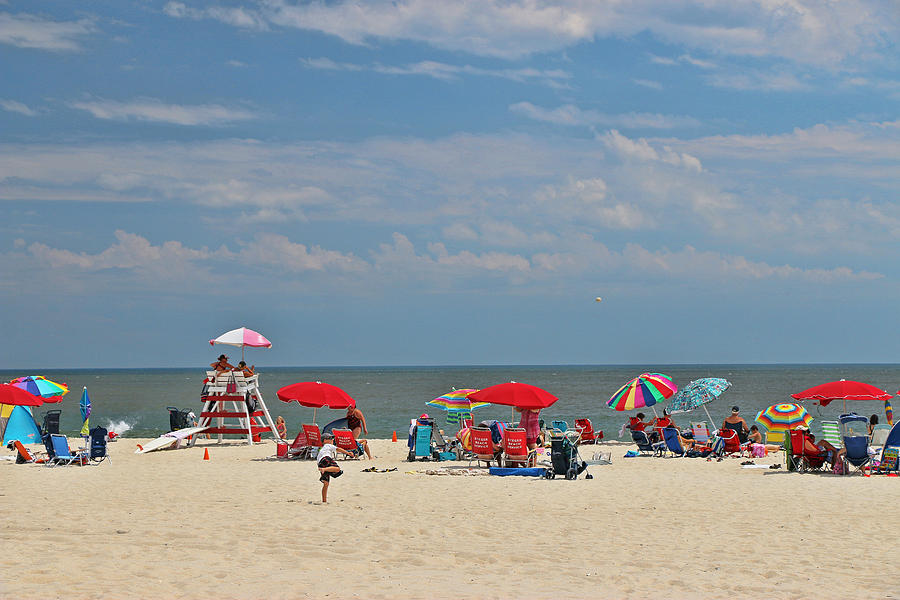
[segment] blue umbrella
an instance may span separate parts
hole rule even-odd
[[[83,426],[80,432],[82,436],[89,436],[89,419],[91,412],[91,402],[86,387],[84,387],[82,395],[79,404],[81,414],[83,421]]]
[[[705,405],[714,400],[726,390],[732,384],[723,378],[703,378],[694,381],[680,389],[670,401],[670,413],[677,413],[689,412],[702,406],[710,421],[712,427],[713,421]]]

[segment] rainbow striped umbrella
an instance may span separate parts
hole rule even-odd
[[[762,424],[770,431],[788,431],[796,428],[800,426],[808,427],[813,419],[802,405],[791,403],[783,403],[771,406],[759,412],[756,417],[756,421]]]
[[[24,376],[11,380],[10,384],[16,387],[24,390],[36,396],[43,398],[46,403],[60,402],[65,394],[69,391],[66,384],[61,384],[48,380],[41,376]]]
[[[449,412],[472,412],[473,409],[489,405],[488,402],[473,401],[468,398],[469,394],[475,393],[480,390],[474,389],[455,389],[452,391],[444,394],[430,401],[426,402],[426,405],[438,407]]]
[[[607,405],[618,411],[626,411],[646,407],[650,407],[671,397],[677,392],[677,387],[667,375],[656,373],[644,373],[624,385],[608,400]]]

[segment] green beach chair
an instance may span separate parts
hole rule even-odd
[[[841,448],[843,445],[843,440],[838,422],[834,421],[821,421],[823,439],[827,441],[836,448]]]

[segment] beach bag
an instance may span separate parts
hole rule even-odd
[[[755,443],[751,445],[751,457],[757,458],[761,458],[765,456],[765,446],[762,444]]]
[[[226,385],[226,393],[231,394],[236,393],[236,380],[233,374],[232,374]]]
[[[842,475],[846,474],[846,468],[843,459],[839,459],[841,460],[836,460],[832,469],[833,474],[838,475]]]

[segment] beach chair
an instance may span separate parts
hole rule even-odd
[[[90,429],[89,434],[90,443],[89,452],[89,457],[91,461],[99,463],[109,459],[107,448],[107,440],[108,430],[101,426],[97,426]]]
[[[487,467],[491,467],[491,461],[497,459],[499,467],[500,463],[499,454],[494,452],[494,444],[490,428],[470,428],[470,437],[472,448],[472,458],[469,462],[470,466],[473,459],[477,464],[483,461],[487,463]]]
[[[744,450],[744,446],[740,441],[737,431],[731,428],[719,429],[719,436],[723,443],[722,454],[724,456],[730,456],[736,454],[742,456]]]
[[[806,444],[807,438],[806,430],[798,429],[789,432],[790,445],[791,449],[791,458],[798,467],[801,472],[808,470],[817,470],[821,469],[825,462],[826,456],[826,452],[817,449],[814,453]]]
[[[48,466],[53,466],[61,464],[66,465],[70,465],[74,463],[81,464],[83,456],[86,460],[86,456],[80,451],[74,453],[69,449],[68,441],[65,435],[53,434],[49,435],[53,450],[53,455],[46,464]]]
[[[42,426],[41,427],[42,431],[51,434],[59,434],[59,425],[61,413],[61,410],[50,410],[43,414]]]
[[[633,442],[637,445],[639,452],[643,453],[649,453],[655,456],[657,455],[661,455],[664,450],[665,444],[664,442],[651,442],[645,431],[636,431],[632,430],[631,433]]]
[[[362,446],[355,438],[352,431],[348,429],[338,429],[336,428],[331,431],[334,436],[336,448],[337,447],[351,453],[353,459],[359,459],[364,453]]]
[[[278,447],[276,454],[276,458],[284,458],[288,459],[295,458],[305,458],[308,451],[308,446],[305,431],[301,428],[294,440],[289,444],[277,441]]]
[[[706,422],[691,422],[691,430],[695,441],[704,445],[708,443],[710,438],[710,433],[708,428]]]
[[[515,428],[509,428],[505,430],[503,438],[503,450],[501,460],[501,466],[507,467],[519,465],[524,466],[528,466],[535,456],[535,450],[529,450],[527,446],[527,441],[525,429]]]
[[[683,447],[680,441],[678,428],[668,427],[667,428],[663,428],[661,433],[667,450],[674,456],[680,457],[684,457],[686,451]]]
[[[747,433],[744,431],[742,423],[724,423],[725,430],[726,429],[734,431],[737,436],[737,440],[739,444],[744,444],[747,440]],[[722,430],[720,430],[719,434],[722,435]]]
[[[766,444],[778,444],[783,446],[785,441],[785,433],[782,431],[767,431],[764,440]]]
[[[22,442],[18,440],[15,440],[6,446],[9,448],[13,448],[17,451],[16,464],[33,463],[44,463],[48,460],[43,457],[39,458],[31,454]]]
[[[879,424],[874,426],[871,436],[870,445],[877,448],[883,447],[891,430],[891,426],[886,424]]]
[[[552,430],[550,434],[551,454],[551,468],[549,472],[549,478],[553,479],[557,475],[563,475],[568,480],[576,480],[578,475],[586,470],[588,464],[581,459],[578,453],[578,435],[575,431],[563,433]],[[593,477],[587,474],[587,478]]]
[[[823,439],[831,444],[836,448],[841,448],[843,444],[842,434],[839,423],[836,421],[822,421],[821,424]]]
[[[304,434],[306,442],[306,446],[305,457],[315,459],[319,449],[322,445],[321,433],[318,424],[302,424],[302,430]]]
[[[844,436],[843,441],[845,452],[843,456],[845,463],[862,473],[865,467],[869,464],[871,457],[868,452],[868,436],[860,436]]]
[[[589,418],[583,418],[581,419],[576,419],[574,423],[576,431],[580,434],[581,443],[590,444],[598,443],[603,437],[602,431],[595,431]]]
[[[407,460],[411,462],[418,459],[427,460],[437,460],[436,454],[437,452],[432,440],[432,435],[433,425],[424,425],[420,423],[415,426],[413,446],[410,450]]]
[[[567,421],[563,420],[552,420],[551,423],[551,428],[559,431],[560,432],[565,433],[568,429],[568,425]]]

